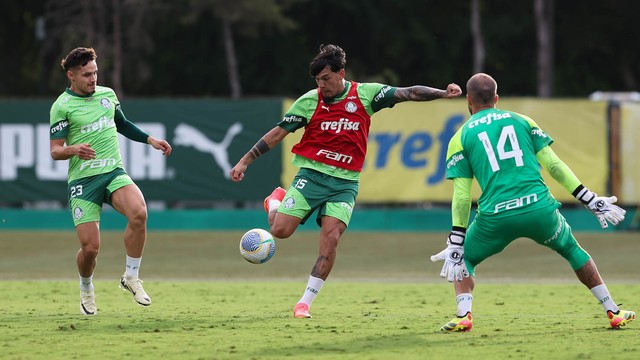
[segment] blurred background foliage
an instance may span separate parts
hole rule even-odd
[[[24,0],[4,2],[0,19],[0,64],[4,70],[0,82],[0,97],[52,97],[60,93],[68,83],[59,65],[62,58],[75,46],[92,46],[98,51],[99,83],[116,89],[120,97],[217,97],[296,96],[316,86],[308,74],[308,64],[322,43],[336,43],[347,51],[347,78],[359,81],[373,81],[399,86],[422,84],[443,88],[451,81],[463,85],[471,74],[479,70],[489,73],[498,80],[502,96],[583,97],[595,91],[637,91],[640,85],[640,43],[637,17],[640,12],[640,1],[557,0],[477,0],[455,1],[407,0],[93,0]],[[471,26],[473,13],[480,20],[476,27]]]

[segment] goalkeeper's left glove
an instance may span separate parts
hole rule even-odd
[[[606,197],[601,197],[591,191],[582,185],[580,185],[574,190],[573,195],[582,202],[584,206],[592,212],[597,218],[600,224],[603,229],[608,227],[607,221],[614,225],[616,225],[624,220],[626,211],[614,203],[618,201],[616,196]]]
[[[450,283],[455,280],[462,281],[463,277],[468,277],[469,275],[464,259],[464,246],[463,248],[466,233],[466,229],[459,227],[453,227],[447,239],[447,247],[438,254],[431,256],[431,261],[435,262],[444,260],[444,264],[441,271],[440,276],[447,279]]]

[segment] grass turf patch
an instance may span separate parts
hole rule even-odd
[[[143,259],[141,277],[154,304],[145,308],[133,302],[131,294],[118,289],[118,281],[125,267],[121,232],[104,232],[95,278],[97,317],[80,316],[75,254],[79,245],[73,232],[57,232],[0,232],[0,359],[322,359],[449,359],[456,357],[479,359],[640,359],[640,320],[621,330],[609,330],[606,316],[589,291],[580,284],[566,262],[552,251],[525,240],[517,240],[503,252],[480,264],[474,299],[474,330],[464,334],[442,334],[437,330],[455,314],[454,288],[438,277],[442,263],[431,263],[428,256],[442,250],[447,234],[347,232],[341,242],[334,271],[313,304],[312,319],[293,319],[291,310],[302,294],[317,253],[317,232],[301,232],[278,242],[275,258],[262,265],[249,264],[240,257],[237,246],[242,232],[150,232]],[[616,302],[631,310],[639,310],[640,284],[629,259],[640,252],[636,233],[577,233],[581,245],[593,256]]]
[[[472,354],[474,359],[520,358],[579,359],[610,357],[614,350],[616,359],[636,359],[640,354],[640,328],[634,323],[621,330],[609,330],[605,314],[582,285],[490,284],[479,286],[474,293],[474,330],[464,334],[442,334],[437,329],[452,317],[456,307],[450,284],[367,283],[340,281],[327,284],[313,305],[311,319],[293,319],[292,309],[302,290],[302,284],[290,281],[236,282],[212,281],[161,281],[144,283],[153,300],[152,306],[142,307],[133,302],[131,295],[118,289],[116,281],[96,281],[97,316],[87,317],[79,314],[77,282],[73,281],[2,281],[0,287],[3,296],[0,331],[0,346],[5,359],[77,359],[89,357],[109,359],[133,357],[141,359],[422,359],[450,359],[453,352]],[[613,285],[611,291],[624,301],[640,298],[640,285]]]

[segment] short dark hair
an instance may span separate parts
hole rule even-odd
[[[309,66],[309,74],[313,77],[317,76],[322,70],[328,67],[334,72],[336,72],[344,68],[346,64],[346,54],[343,49],[336,45],[329,44],[325,45],[324,44],[319,47],[319,52],[312,61]]]
[[[77,66],[85,66],[89,62],[95,60],[97,57],[95,50],[92,48],[81,47],[77,47],[70,52],[61,62],[61,67],[66,71],[73,68]]]

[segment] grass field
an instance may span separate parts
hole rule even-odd
[[[464,334],[441,334],[436,330],[454,314],[455,306],[452,286],[438,277],[441,265],[431,263],[427,258],[442,248],[446,234],[420,233],[345,233],[333,273],[312,306],[313,319],[292,319],[291,309],[302,293],[317,253],[317,232],[300,232],[290,239],[278,241],[275,257],[263,266],[245,262],[238,253],[239,232],[150,232],[140,275],[145,281],[145,288],[153,299],[153,305],[145,308],[132,303],[131,296],[116,287],[125,266],[121,233],[105,232],[95,278],[99,316],[83,317],[78,312],[78,285],[74,259],[78,244],[73,232],[1,232],[0,239],[0,359],[344,359],[597,359],[640,359],[640,320],[621,330],[608,330],[605,315],[588,290],[580,285],[568,265],[557,255],[526,240],[518,240],[506,250],[479,266],[474,302],[474,331]],[[634,260],[640,252],[640,236],[636,233],[577,233],[581,245],[592,254],[616,301],[629,309],[640,311],[640,283]]]

